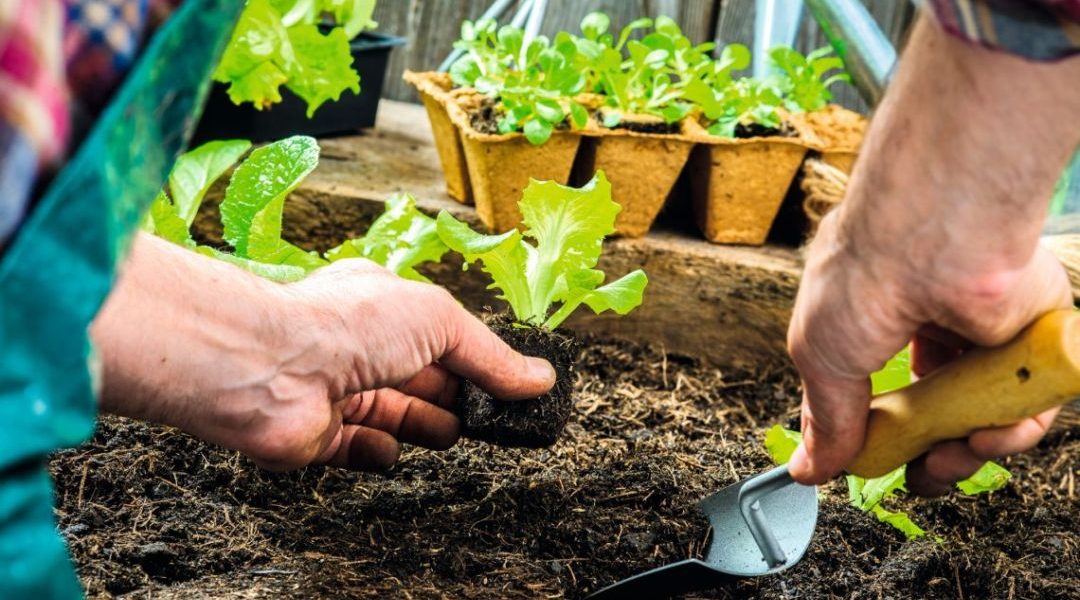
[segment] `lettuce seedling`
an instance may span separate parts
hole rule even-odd
[[[697,78],[688,83],[683,94],[685,98],[699,106],[707,122],[707,130],[711,135],[730,138],[735,137],[738,126],[758,125],[768,128],[778,128],[783,124],[778,110],[782,104],[782,99],[773,88],[760,80],[750,77],[745,77],[718,87],[714,87]]]
[[[584,37],[573,38],[581,56],[588,61],[582,67],[588,69],[589,88],[606,95],[606,105],[613,109],[605,114],[604,126],[615,127],[625,114],[645,114],[659,117],[668,123],[678,122],[689,113],[692,105],[682,100],[682,90],[690,79],[704,76],[713,62],[709,55],[714,46],[711,42],[694,46],[683,34],[676,22],[669,17],[661,16],[654,21],[647,19],[635,21],[622,31],[618,43],[613,45],[613,37],[606,32],[610,20],[601,13],[593,13],[584,19],[581,26]],[[639,40],[628,40],[633,31],[650,27],[654,29]],[[622,51],[625,46],[625,58]]]
[[[284,85],[308,104],[308,118],[326,101],[338,99],[346,89],[360,94],[359,76],[353,68],[349,40],[364,30],[377,26],[371,18],[376,4],[375,0],[248,0],[213,77],[215,81],[227,84],[229,97],[236,105],[250,101],[255,108],[261,110],[281,101],[280,87]],[[337,25],[324,35],[317,26],[324,14],[333,17]]]
[[[524,51],[524,70],[508,72],[506,78],[498,92],[503,114],[498,123],[499,132],[504,133],[522,131],[528,140],[535,145],[543,144],[549,139],[555,128],[565,122],[568,114],[576,127],[584,127],[588,119],[587,111],[573,97],[583,91],[586,81],[584,74],[574,67],[577,50],[573,43],[564,39],[552,46],[546,37],[537,36]]]
[[[844,70],[843,61],[838,57],[832,55],[833,49],[828,46],[817,49],[804,56],[794,49],[784,46],[777,46],[769,50],[770,63],[780,71],[781,75],[774,77],[771,84],[777,88],[784,99],[784,106],[792,112],[821,110],[833,98],[829,88],[834,84],[840,82],[850,82],[850,77]]]
[[[296,136],[256,149],[235,169],[220,206],[225,238],[236,251],[231,253],[207,246],[197,246],[190,234],[190,228],[207,191],[226,172],[252,147],[248,140],[234,140],[209,142],[179,157],[169,178],[167,189],[162,191],[152,204],[142,229],[203,254],[234,264],[261,276],[278,281],[297,281],[315,269],[340,259],[360,257],[371,260],[408,279],[429,281],[414,269],[420,264],[439,261],[448,249],[438,236],[434,219],[417,210],[412,196],[401,194],[390,198],[382,215],[373,222],[365,236],[345,242],[324,255],[305,251],[282,239],[282,217],[286,198],[318,164],[319,148],[315,139],[304,136]]]
[[[247,159],[237,167],[231,179],[220,207],[225,240],[232,245],[237,256],[264,264],[295,266],[310,271],[327,263],[317,253],[304,251],[281,238],[282,218],[286,198],[318,164],[319,146],[313,138],[305,136],[294,136],[254,150]]]
[[[500,290],[499,297],[508,303],[518,323],[552,329],[561,325],[582,303],[598,314],[607,310],[623,315],[641,304],[648,278],[643,271],[637,270],[603,286],[605,274],[595,268],[601,254],[603,239],[614,232],[615,217],[622,208],[611,199],[611,187],[603,172],[598,172],[588,184],[579,189],[563,186],[553,182],[531,181],[524,191],[519,207],[523,216],[524,233],[516,229],[497,235],[481,235],[443,210],[437,217],[437,232],[447,246],[465,257],[466,267],[477,260],[493,279],[490,288]]]
[[[190,234],[190,228],[206,194],[212,185],[250,149],[251,142],[244,140],[224,140],[209,142],[179,157],[169,175],[167,189],[162,190],[150,207],[143,225],[144,230],[154,233],[167,240],[191,248],[196,248]]]
[[[888,510],[883,503],[906,492],[906,464],[881,477],[868,479],[852,475],[846,476],[850,503],[861,510],[873,514],[880,521],[888,524],[902,532],[909,540],[925,536],[927,532],[912,520],[906,512]],[[910,359],[909,349],[905,348],[871,377],[873,393],[877,395],[901,388],[911,383]],[[971,477],[957,484],[957,488],[966,495],[973,495],[1000,490],[1011,477],[1009,471],[994,462],[987,462]],[[802,440],[801,434],[784,428],[780,425],[775,425],[766,432],[764,442],[767,450],[776,464],[786,464]]]
[[[464,21],[460,38],[454,45],[466,53],[450,67],[451,78],[457,85],[474,87],[478,92],[497,99],[500,116],[497,123],[500,133],[522,132],[531,143],[538,145],[545,143],[556,128],[565,122],[568,116],[576,127],[584,127],[588,117],[586,110],[573,98],[585,89],[586,79],[577,54],[577,46],[563,33],[553,43],[547,37],[538,36],[525,47],[523,30],[509,25],[498,29],[494,20],[482,19],[476,22]]]
[[[438,235],[436,221],[416,208],[414,198],[407,194],[396,194],[385,202],[385,211],[372,224],[364,236],[344,243],[326,253],[325,258],[332,262],[346,258],[366,258],[384,266],[404,278],[431,283],[429,279],[415,270],[418,265],[428,262],[439,262],[449,249]]]
[[[454,43],[454,47],[464,52],[463,56],[452,64],[449,71],[453,82],[458,86],[473,87],[486,94],[497,95],[508,73],[521,58],[524,31],[520,28],[509,25],[499,28],[493,19],[480,19],[475,22],[466,20],[461,24],[461,38]]]

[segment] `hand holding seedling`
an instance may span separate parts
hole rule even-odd
[[[914,373],[924,375],[971,347],[1001,345],[1044,312],[1073,305],[1063,267],[1037,243],[1053,185],[1080,140],[1079,60],[1037,64],[969,45],[944,35],[933,23],[918,25],[890,89],[874,118],[843,204],[825,220],[810,250],[788,337],[790,352],[804,380],[803,423],[804,441],[791,459],[792,476],[805,483],[819,483],[840,473],[863,444],[871,388],[869,376],[912,339]],[[908,487],[920,494],[939,494],[976,471],[988,459],[1029,449],[1043,436],[1055,413],[1051,411],[1010,427],[978,431],[967,439],[940,444],[908,469]],[[975,411],[980,398],[970,398]]]
[[[241,451],[266,468],[283,471],[311,464],[327,464],[354,469],[383,469],[395,464],[403,442],[444,450],[458,440],[459,422],[450,411],[460,375],[505,400],[539,396],[553,386],[555,374],[546,361],[526,357],[512,350],[441,288],[406,280],[364,259],[342,260],[318,270],[300,282],[283,286],[148,235],[139,235],[121,279],[92,328],[92,337],[103,360],[104,376],[101,402],[103,410],[175,426],[206,440]]]

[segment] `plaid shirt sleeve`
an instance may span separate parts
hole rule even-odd
[[[161,21],[179,0],[0,0],[0,254],[28,211],[39,170],[57,167],[71,138],[73,108],[80,114],[92,115],[102,107],[133,62],[151,14]]]
[[[956,36],[981,45],[1005,51],[1034,60],[1056,60],[1080,53],[1080,0],[929,0],[937,19],[947,31]]]

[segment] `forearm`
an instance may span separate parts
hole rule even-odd
[[[224,263],[218,262],[148,235],[139,234],[115,288],[92,326],[91,335],[104,363],[104,387],[99,400],[104,411],[180,426],[191,420],[187,412],[209,393],[228,398],[230,390],[258,384],[260,378],[268,379],[277,361],[266,341],[280,338],[280,323],[270,317],[272,304],[281,293],[281,287]]]
[[[925,17],[916,28],[887,97],[875,115],[841,213],[842,229],[860,248],[889,247],[892,260],[902,261],[913,275],[938,262],[937,274],[947,278],[978,278],[981,274],[1013,270],[1028,262],[1034,250],[1054,184],[1080,140],[1080,58],[1049,64],[1032,62],[974,46],[946,35]],[[899,239],[908,251],[896,253]]]

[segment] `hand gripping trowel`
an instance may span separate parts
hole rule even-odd
[[[996,348],[976,349],[910,386],[873,398],[864,445],[848,472],[866,478],[880,477],[921,455],[937,442],[965,437],[977,429],[1014,424],[1080,396],[1080,312],[1061,310],[1043,316],[1008,343]],[[793,482],[785,465],[730,486],[704,499],[698,506],[708,516],[714,536],[706,559],[684,560],[625,579],[590,596],[591,599],[637,598],[659,598],[690,591],[714,588],[741,577],[773,574],[794,566],[806,552],[815,528],[818,509],[817,488]]]

